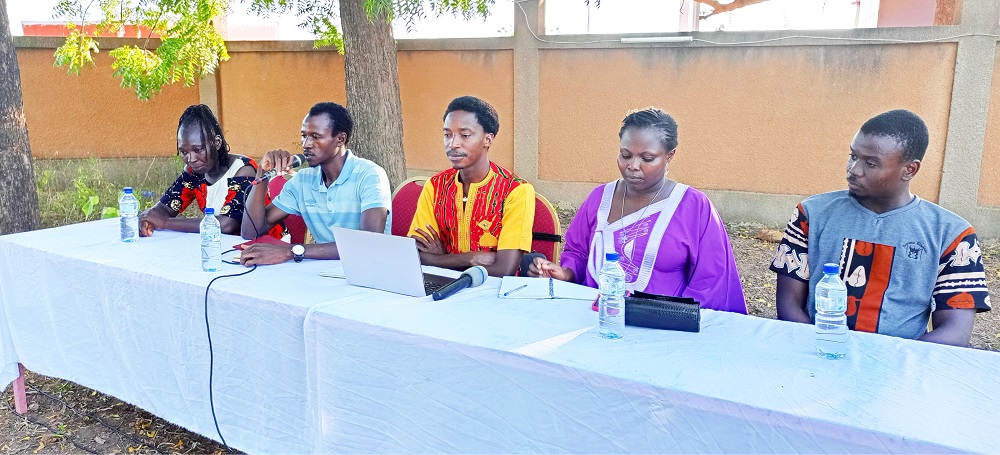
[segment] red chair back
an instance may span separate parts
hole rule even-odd
[[[307,229],[303,218],[298,215],[289,215],[284,220],[284,224],[290,236],[291,244],[301,244],[305,242],[306,232]],[[268,191],[272,200],[278,195],[285,184],[287,180],[284,176],[276,176],[269,181],[268,186]]]
[[[416,212],[418,201],[427,177],[415,177],[402,182],[392,195],[392,222],[391,231],[392,235],[401,236],[407,236],[411,224]]]
[[[554,262],[558,262],[558,258],[561,251],[562,234],[558,213],[545,197],[536,192],[536,199],[534,221],[532,228],[533,239],[532,244],[532,251],[541,253]],[[427,177],[414,177],[403,182],[395,191],[392,196],[392,234],[398,236],[406,236],[408,232],[417,208],[418,201]]]
[[[532,228],[533,239],[532,244],[532,251],[542,253],[551,261],[557,263],[561,252],[562,233],[558,213],[545,197],[535,192],[536,199],[534,221]]]

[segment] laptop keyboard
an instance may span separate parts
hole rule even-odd
[[[425,279],[424,282],[424,287],[426,295],[430,295],[445,285],[445,284],[440,283]]]

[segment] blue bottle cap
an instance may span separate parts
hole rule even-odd
[[[206,208],[204,211],[205,216],[214,215],[214,212],[215,214],[214,208]]]
[[[825,263],[823,269],[824,274],[838,274],[839,272],[839,264],[835,263]]]
[[[133,188],[131,187],[125,187],[122,191],[126,194],[133,194]]]
[[[616,253],[606,253],[606,260],[609,261],[613,261],[617,262],[619,259],[619,254],[615,252]]]

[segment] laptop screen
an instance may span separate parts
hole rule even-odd
[[[417,297],[425,296],[423,273],[415,240],[408,237],[402,237],[338,227],[332,227],[346,280],[349,284]]]

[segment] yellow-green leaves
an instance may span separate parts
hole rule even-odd
[[[318,48],[331,46],[335,46],[339,53],[343,56],[344,50],[343,36],[336,24],[331,21],[329,17],[313,17],[311,23],[311,30],[315,37],[314,48]]]
[[[122,86],[133,90],[140,99],[149,100],[167,84],[179,82],[187,86],[193,85],[202,77],[215,71],[219,62],[230,58],[223,39],[213,26],[212,19],[224,15],[229,0],[101,0],[99,5],[102,17],[93,29],[119,31],[130,25],[138,25],[145,30],[146,37],[140,44],[123,46],[108,53],[115,60],[112,66]],[[98,52],[97,42],[87,34],[87,30],[75,30],[56,54],[56,65],[68,65],[68,72],[78,74],[85,63],[93,63],[92,52]],[[59,10],[79,16],[81,24],[88,13],[84,1],[89,6],[90,0],[62,0]],[[154,32],[160,39],[149,39]]]
[[[78,75],[85,64],[94,64],[94,59],[92,54],[99,52],[98,45],[94,39],[86,35],[80,30],[76,29],[75,25],[69,23],[69,27],[72,31],[65,43],[56,50],[55,55],[54,53],[56,66],[67,66],[67,73]]]
[[[114,60],[112,67],[115,71],[115,76],[120,77],[122,87],[132,88],[140,99],[148,100],[165,85],[170,82],[168,78],[164,77],[165,72],[159,70],[163,65],[163,61],[156,52],[134,46],[124,46],[109,52]]]
[[[187,86],[195,84],[198,79],[214,72],[220,61],[228,60],[229,56],[223,39],[213,26],[213,19],[224,16],[232,0],[59,0],[55,11],[57,17],[65,17],[73,31],[55,54],[56,65],[67,67],[69,73],[78,74],[85,65],[94,63],[94,54],[100,51],[93,34],[97,31],[122,36],[133,26],[139,26],[138,37],[131,31],[129,38],[139,37],[138,42],[112,50],[109,54],[114,60],[113,68],[123,87],[133,90],[140,99],[147,100],[156,95],[165,85],[179,82]],[[315,47],[335,46],[340,53],[345,53],[337,0],[240,0],[249,3],[252,11],[265,15],[271,13],[293,13],[304,20],[299,25],[310,29],[316,37]],[[364,8],[370,20],[384,20],[403,19],[411,29],[417,20],[431,14],[437,15],[446,14],[460,15],[468,19],[474,16],[486,17],[495,0],[365,0]],[[96,14],[100,14],[99,22],[90,21]],[[93,15],[89,10],[93,5],[98,11]]]

